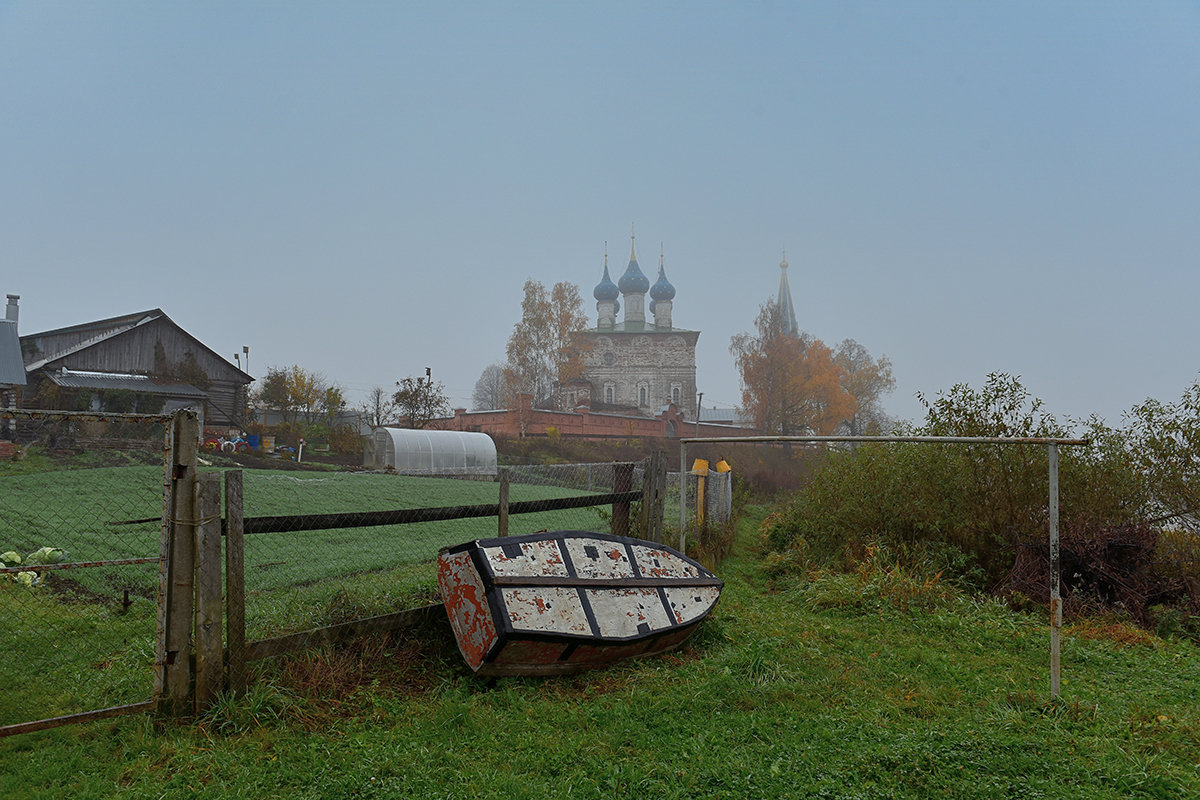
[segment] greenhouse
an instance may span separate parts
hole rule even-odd
[[[497,452],[492,438],[485,433],[379,427],[365,441],[364,466],[379,469],[393,469],[398,472],[412,474],[497,475]]]

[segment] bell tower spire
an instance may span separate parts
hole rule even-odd
[[[781,275],[778,295],[776,301],[780,308],[784,323],[784,332],[790,335],[795,336],[799,334],[799,327],[796,318],[787,275],[789,265],[786,258],[786,250],[784,250],[782,259],[780,263]]]

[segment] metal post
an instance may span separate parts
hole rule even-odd
[[[1062,623],[1062,607],[1060,577],[1061,568],[1060,561],[1058,461],[1058,445],[1052,442],[1048,447],[1049,477],[1049,546],[1051,629],[1051,695],[1054,700],[1061,697],[1060,634]]]
[[[680,517],[678,551],[684,552],[686,544],[686,483],[687,445],[685,441],[680,441],[680,450],[679,489]]]

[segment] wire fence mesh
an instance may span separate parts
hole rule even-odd
[[[0,726],[151,700],[154,692],[155,637],[168,417],[157,416],[0,410],[0,563],[0,687]]]
[[[435,560],[440,547],[498,535],[497,513],[482,508],[500,503],[500,484],[495,478],[404,475],[380,472],[311,472],[244,470],[243,510],[248,531],[244,538],[246,639],[251,642],[354,621],[438,602]],[[613,464],[507,466],[509,504],[529,511],[513,514],[508,524],[511,535],[547,530],[609,530],[611,504],[556,509],[556,501],[621,490]],[[459,509],[463,518],[361,527],[335,527],[353,514],[394,511],[400,509]],[[326,514],[333,528],[253,533],[254,518]],[[640,488],[641,469],[635,469],[629,479],[633,489]]]

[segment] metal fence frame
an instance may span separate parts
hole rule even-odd
[[[1043,446],[1048,448],[1049,497],[1048,504],[1051,633],[1050,642],[1050,681],[1051,697],[1058,700],[1061,696],[1061,638],[1062,616],[1059,517],[1058,447],[1063,446],[1089,446],[1089,439],[1046,437],[977,437],[955,436],[749,436],[743,437],[689,438],[680,439],[680,473],[686,472],[687,446],[691,443],[816,443],[833,444],[848,443],[989,444]],[[680,523],[682,540],[686,513],[681,492]]]

